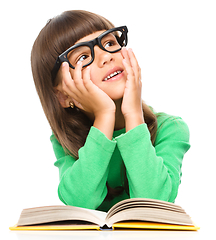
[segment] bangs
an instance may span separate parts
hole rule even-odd
[[[50,21],[52,36],[53,37],[52,41],[54,41],[56,58],[62,53],[72,46],[80,39],[95,32],[103,30],[108,30],[114,27],[114,26],[111,22],[99,15],[84,11],[75,10],[73,11],[68,11],[64,12],[60,15]]]

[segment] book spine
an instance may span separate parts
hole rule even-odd
[[[99,228],[101,229],[99,230],[104,231],[110,231],[114,230],[113,227],[109,227],[106,225],[103,226]]]

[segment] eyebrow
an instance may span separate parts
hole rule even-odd
[[[86,47],[90,49],[87,45],[81,45],[81,46],[77,46],[77,47],[75,47],[76,45],[72,46],[75,47],[74,49],[71,50],[70,52],[68,53],[68,57],[70,57],[70,55],[75,53],[76,54],[77,52],[80,52],[79,47],[82,48],[82,47]],[[77,44],[78,45],[78,44]]]

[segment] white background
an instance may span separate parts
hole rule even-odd
[[[143,91],[143,99],[156,110],[180,116],[186,121],[189,126],[191,135],[191,148],[184,158],[182,182],[176,202],[183,207],[200,227],[208,229],[209,221],[214,221],[213,212],[215,215],[215,169],[216,165],[215,148],[215,109],[216,99],[215,95],[216,71],[216,1],[203,0],[159,1],[125,1],[110,0],[106,1],[74,1],[70,0],[34,1],[13,1],[1,2],[0,11],[1,32],[0,43],[1,113],[1,143],[0,206],[1,220],[5,221],[0,227],[7,232],[8,227],[16,223],[23,208],[45,205],[62,204],[57,196],[58,176],[58,169],[54,167],[55,158],[49,138],[51,131],[40,104],[34,85],[31,73],[30,60],[30,54],[33,43],[39,32],[49,19],[66,10],[79,9],[88,10],[99,14],[111,20],[116,26],[127,25],[129,29],[129,47],[133,48],[142,69]]]

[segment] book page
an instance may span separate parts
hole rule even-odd
[[[150,199],[140,198],[135,198],[131,199],[127,199],[120,202],[116,204],[108,211],[107,215],[107,219],[109,218],[116,213],[125,209],[137,207],[154,207],[158,208],[167,209],[171,210],[185,213],[185,211],[179,206],[172,203],[159,200]]]
[[[101,220],[103,223],[104,224],[100,226],[102,226],[105,224],[105,220],[107,215],[107,213],[102,211],[89,209],[86,209],[87,211],[91,213],[91,214],[96,216],[97,218],[101,219]]]
[[[132,221],[130,220],[139,221],[149,221],[165,223],[174,224],[180,224],[191,225],[192,223],[190,218],[183,209],[179,206],[172,203],[167,202],[158,200],[148,199],[135,198],[131,199],[124,200],[116,204],[111,208],[107,214],[106,221],[108,226],[109,226],[116,222],[123,221]]]
[[[162,209],[152,208],[139,207],[137,208],[130,208],[123,211],[121,211],[115,214],[107,220],[107,226],[110,226],[109,227],[113,225],[113,223],[124,221],[142,221],[164,223],[170,224],[187,225],[193,225],[193,224],[190,218],[187,214],[171,211]]]
[[[48,206],[46,207],[41,207],[25,209],[21,212],[20,218],[18,222],[18,226],[34,225],[36,224],[51,223],[55,222],[64,221],[77,220],[90,222],[98,225],[99,226],[103,226],[104,224],[104,220],[106,216],[106,213],[95,210],[93,210],[82,208],[70,206]]]

